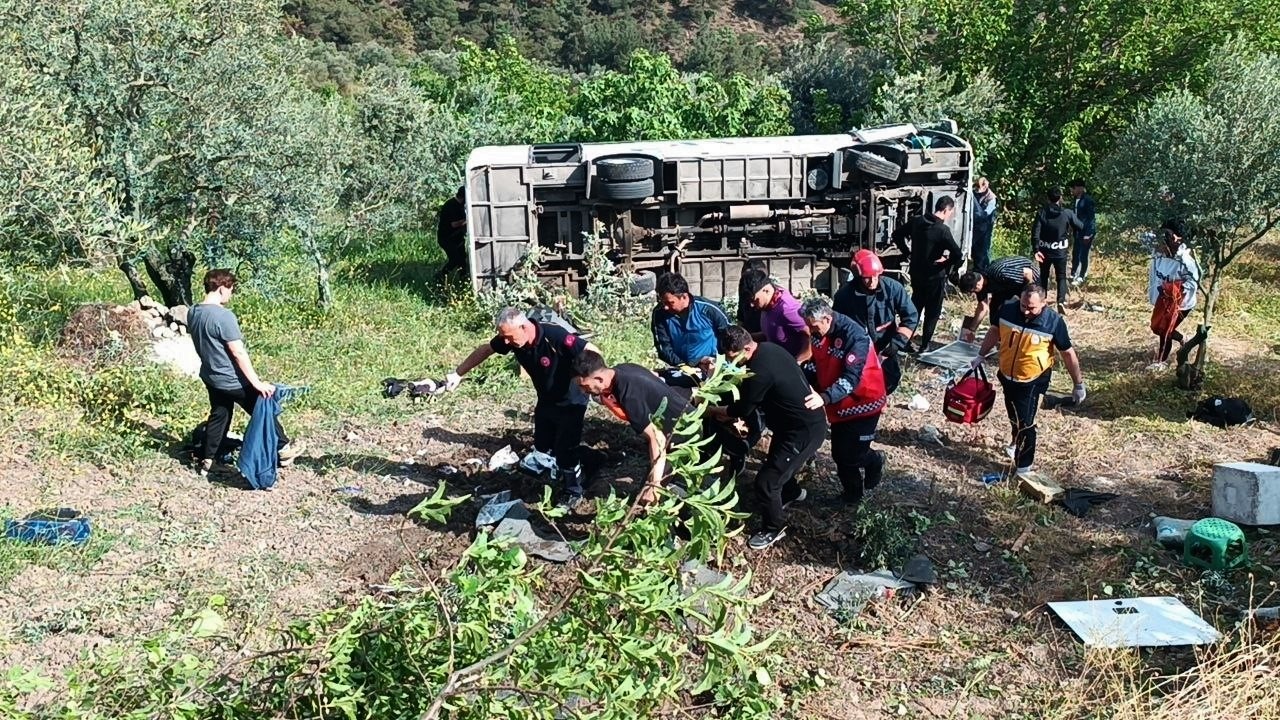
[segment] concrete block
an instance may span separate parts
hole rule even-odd
[[[1035,471],[1029,471],[1017,475],[1019,489],[1025,495],[1041,503],[1049,504],[1066,492],[1054,480],[1043,474]]]
[[[1243,525],[1280,525],[1280,467],[1256,463],[1239,462],[1214,465],[1212,497],[1213,515]]]

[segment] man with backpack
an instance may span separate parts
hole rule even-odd
[[[1029,472],[1033,467],[1037,442],[1036,413],[1051,380],[1055,352],[1061,356],[1074,385],[1072,399],[1075,404],[1081,403],[1087,398],[1080,363],[1070,338],[1066,323],[1062,316],[1046,306],[1047,293],[1041,285],[1029,285],[1017,299],[1004,303],[998,314],[998,324],[990,327],[971,366],[976,369],[984,360],[987,353],[999,345],[998,373],[1012,430],[1012,444],[1009,451],[1018,473]]]
[[[1070,228],[1083,229],[1084,225],[1072,210],[1061,207],[1062,195],[1060,189],[1054,188],[1048,193],[1049,202],[1036,213],[1032,228],[1032,246],[1034,257],[1040,265],[1039,274],[1042,282],[1047,289],[1050,267],[1054,270],[1057,296],[1057,313],[1064,312],[1068,294],[1067,267]]]
[[[907,348],[919,322],[919,315],[902,284],[893,278],[883,276],[884,270],[881,260],[872,250],[860,249],[853,254],[851,265],[854,277],[837,291],[832,303],[834,311],[860,324],[870,337],[881,359],[887,393],[892,394],[900,382],[901,370],[898,353]]]
[[[1184,222],[1170,218],[1161,225],[1161,234],[1154,248],[1150,267],[1148,297],[1153,307],[1150,328],[1159,340],[1154,361],[1147,369],[1154,371],[1166,370],[1174,341],[1183,343],[1183,337],[1177,328],[1196,305],[1201,271],[1189,248],[1184,242],[1186,231]]]
[[[871,449],[880,416],[887,402],[885,379],[872,339],[860,324],[834,310],[825,298],[815,298],[804,302],[801,313],[810,330],[813,347],[812,360],[804,366],[810,384],[821,397],[831,429],[831,452],[843,490],[843,501],[854,507],[861,502],[864,493],[878,485],[883,474],[884,454]]]

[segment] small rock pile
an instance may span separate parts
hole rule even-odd
[[[126,305],[112,307],[111,312],[115,314],[137,314],[149,328],[152,337],[158,339],[174,338],[187,334],[187,326],[189,306],[179,305],[171,308],[163,306],[147,295]]]

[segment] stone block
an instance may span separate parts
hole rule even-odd
[[[1212,496],[1213,515],[1242,525],[1280,525],[1280,467],[1257,463],[1237,462],[1214,465]]]
[[[1039,472],[1031,471],[1018,474],[1018,483],[1020,491],[1025,495],[1042,503],[1051,503],[1063,494],[1064,490],[1054,480]]]

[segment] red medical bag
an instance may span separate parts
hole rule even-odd
[[[946,390],[944,396],[944,414],[949,422],[968,424],[976,423],[986,417],[993,407],[996,393],[992,384],[988,380],[984,369],[979,365],[975,370],[971,370],[957,382],[953,382]]]

